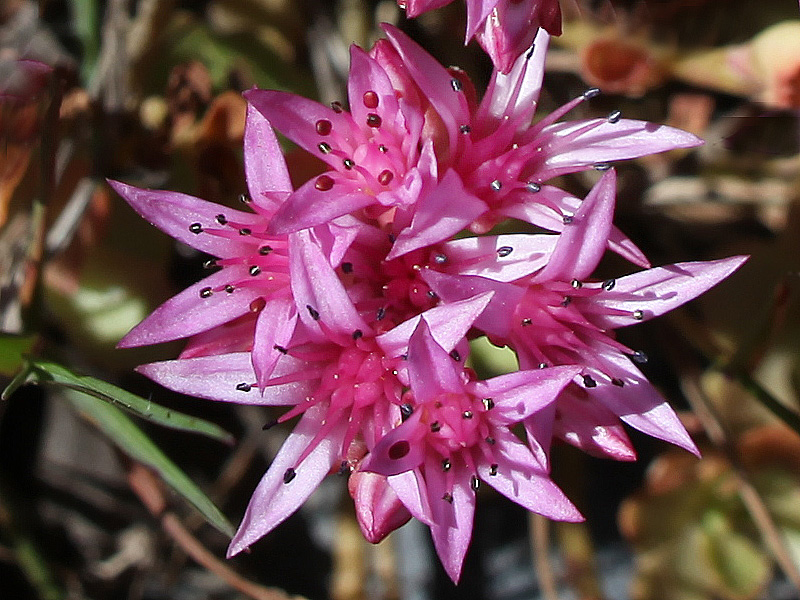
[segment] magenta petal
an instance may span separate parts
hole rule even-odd
[[[299,466],[298,460],[314,437],[324,420],[327,407],[318,404],[306,411],[293,431],[286,440],[253,494],[239,528],[231,542],[227,554],[228,558],[239,553],[268,533],[298,509],[315,490],[337,461],[344,435],[344,422],[338,426],[314,448]],[[295,477],[285,484],[287,469],[295,469]]]
[[[376,60],[371,57],[362,49],[353,44],[350,49],[350,69],[348,81],[348,92],[350,111],[355,122],[366,126],[368,115],[374,113],[381,117],[384,122],[391,123],[399,112],[398,100],[392,83],[385,71]],[[369,107],[365,105],[364,96],[368,91],[377,94],[377,106]]]
[[[408,347],[409,340],[423,315],[427,322],[433,336],[437,343],[447,351],[451,351],[465,335],[476,319],[489,303],[492,297],[492,291],[468,299],[449,303],[433,308],[400,324],[389,331],[377,337],[376,341],[387,356],[394,357],[404,354]]]
[[[461,275],[474,275],[504,282],[508,282],[523,278],[539,270],[547,264],[558,237],[554,235],[542,234],[510,234],[506,235],[471,237],[451,241],[442,245],[442,251],[453,271]]]
[[[244,139],[244,165],[249,194],[255,206],[270,214],[274,213],[280,203],[277,199],[292,191],[292,186],[282,151],[274,133],[270,122],[250,104],[248,104]]]
[[[287,198],[270,221],[268,231],[270,235],[286,234],[328,223],[332,220],[357,210],[376,203],[375,197],[364,193],[338,172],[330,171],[320,177],[328,177],[333,183],[333,187],[328,190],[317,189],[317,178],[307,182]]]
[[[381,541],[390,533],[405,524],[412,516],[410,512],[403,504],[384,476],[357,470],[351,474],[348,483],[348,488],[354,503],[357,520],[363,535],[369,542],[375,544]]]
[[[397,4],[405,5],[405,8],[408,18],[414,18],[427,11],[436,9],[449,4],[453,0],[399,0]]]
[[[463,369],[462,365],[454,360],[447,351],[440,346],[433,337],[425,318],[421,318],[409,341],[408,354],[408,364],[409,382],[417,403],[423,403],[443,393],[463,393],[463,385],[460,376]]]
[[[446,489],[438,460],[433,459],[426,462],[426,480],[430,486],[433,479],[437,484],[431,489],[430,497],[433,504],[434,522],[430,527],[435,548],[445,571],[454,583],[458,582],[463,564],[471,539],[476,498],[470,486],[470,478],[472,474],[465,466],[456,461],[452,465],[452,489]],[[450,493],[452,502],[443,499],[444,493]]]
[[[557,280],[568,281],[572,279],[582,280],[588,277],[596,267],[605,251],[612,223],[616,194],[616,175],[613,169],[605,173],[595,185],[572,218],[572,222],[564,228],[546,267],[534,277],[533,282]]]
[[[389,483],[400,499],[412,515],[412,516],[429,527],[432,523],[432,511],[430,506],[424,479],[421,474],[419,468],[387,478]]]
[[[235,210],[191,196],[176,192],[142,189],[119,182],[108,180],[111,187],[121,196],[145,219],[172,237],[198,250],[220,257],[226,257],[244,254],[253,246],[252,242],[248,243],[246,239],[230,238],[215,235],[206,231],[195,233],[189,227],[198,223],[203,230],[221,228],[216,219],[217,215],[223,214],[229,222],[250,226],[257,226],[263,219],[258,215]]]
[[[262,395],[255,386],[256,378],[252,365],[250,352],[237,352],[237,353],[164,361],[141,365],[136,370],[163,386],[176,392],[208,399],[244,404],[267,405],[292,405],[300,401],[309,392],[308,387],[304,382],[268,387]]]
[[[432,245],[451,237],[468,226],[479,216],[489,209],[483,201],[467,192],[457,173],[449,169],[437,184],[419,199],[411,226],[401,232],[386,260],[391,260],[416,249]]]
[[[249,277],[246,265],[233,265],[224,268],[186,289],[161,305],[133,329],[119,342],[118,347],[126,348],[153,344],[185,338],[208,330],[233,320],[249,312],[250,303],[261,296],[262,292],[254,288],[246,287],[236,288],[233,293],[227,293],[222,289],[225,285]],[[207,288],[215,291],[206,297],[200,293]]]
[[[382,27],[387,37],[403,60],[411,76],[439,114],[449,134],[450,152],[454,153],[460,142],[459,126],[470,122],[470,117],[466,99],[459,86],[453,86],[451,74],[421,47],[398,29],[390,25],[384,23]]]
[[[425,430],[425,425],[420,426],[421,411],[417,411],[404,422],[384,436],[362,462],[360,467],[363,471],[376,473],[387,477],[413,470],[423,464],[425,456],[425,446],[424,442]]]
[[[704,262],[690,262],[649,269],[617,279],[612,290],[605,291],[586,302],[586,313],[593,313],[591,319],[594,323],[604,328],[617,328],[634,324],[663,314],[678,307],[703,293],[727,277],[741,266],[749,258],[745,256],[735,256],[729,258]]]
[[[644,121],[622,119],[614,123],[603,119],[587,121],[582,120],[557,123],[544,128],[540,134],[539,139],[546,149],[547,158],[544,164],[544,179],[585,169],[599,163],[619,161],[679,148],[690,148],[702,145],[703,141],[695,135],[681,130]],[[598,125],[583,133],[575,134],[580,130],[591,124]]]
[[[496,377],[484,382],[485,390],[481,389],[481,394],[493,399],[495,403],[492,415],[494,422],[503,425],[511,425],[521,421],[555,401],[561,391],[582,371],[580,366],[559,366],[543,369],[520,371]]]
[[[288,347],[297,322],[297,310],[291,298],[282,298],[267,303],[258,317],[253,339],[252,358],[254,368],[259,386],[263,387],[271,376],[278,361],[284,355],[280,349]]]
[[[290,235],[289,242],[291,287],[301,320],[313,331],[320,331],[317,321],[323,321],[328,328],[349,336],[356,330],[360,330],[364,335],[371,330],[357,312],[336,273],[328,262],[313,233],[309,229]]]
[[[469,41],[476,33],[487,19],[494,8],[502,1],[508,0],[465,0],[467,9],[467,18],[466,41]]]
[[[498,467],[495,475],[491,475],[491,466],[486,464],[479,465],[478,472],[480,478],[502,494],[531,511],[554,520],[576,522],[584,520],[580,513],[564,494],[539,467],[538,463],[528,448],[506,429],[497,429],[495,433],[496,445],[495,459]]]

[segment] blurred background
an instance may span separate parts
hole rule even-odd
[[[16,599],[385,599],[778,600],[800,598],[800,14],[795,0],[563,0],[564,35],[552,41],[538,118],[595,85],[605,94],[581,105],[570,118],[601,117],[618,108],[626,116],[682,127],[707,140],[705,146],[620,164],[616,222],[657,265],[751,253],[752,259],[735,275],[690,306],[619,334],[625,343],[648,354],[645,372],[677,409],[703,451],[702,460],[630,431],[640,457],[637,463],[619,463],[591,458],[563,445],[554,448],[554,477],[588,518],[584,524],[548,523],[482,487],[472,544],[459,587],[451,584],[437,562],[425,527],[412,522],[375,547],[361,539],[343,477],[330,476],[304,507],[244,555],[225,561],[229,525],[238,523],[251,493],[288,431],[279,427],[262,432],[270,409],[222,404],[174,395],[132,372],[137,364],[177,356],[181,345],[116,351],[115,342],[156,306],[202,276],[205,256],[177,243],[139,218],[104,182],[109,177],[143,187],[173,189],[234,207],[245,188],[241,151],[245,104],[239,92],[254,86],[288,90],[327,102],[345,99],[349,43],[370,47],[383,20],[400,26],[445,64],[464,67],[481,91],[491,75],[491,64],[474,42],[464,47],[465,7],[460,0],[408,22],[393,0],[3,0],[0,14],[0,385],[11,385],[0,404],[0,598]],[[484,345],[474,349],[475,367],[486,377],[507,370],[509,358]],[[286,144],[287,159],[296,185],[318,172],[319,163]],[[563,178],[559,185],[583,197],[597,176],[592,172]],[[622,276],[628,267],[610,256],[597,277]]]

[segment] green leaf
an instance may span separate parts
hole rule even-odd
[[[124,452],[133,458],[155,470],[167,484],[199,510],[209,523],[226,535],[232,536],[234,532],[233,527],[222,513],[194,482],[157,447],[120,409],[88,392],[80,393],[69,389],[66,394],[72,405],[110,438]]]
[[[105,402],[119,406],[140,417],[169,428],[203,435],[227,443],[233,443],[233,436],[215,424],[205,420],[172,410],[126,391],[116,386],[95,378],[76,374],[64,367],[48,361],[36,360],[30,362],[32,380],[38,383],[54,384],[87,394]]]
[[[13,377],[23,366],[25,362],[24,356],[32,351],[34,345],[36,340],[36,336],[20,336],[8,334],[2,334],[0,337],[0,376]]]

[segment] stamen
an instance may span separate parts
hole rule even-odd
[[[445,254],[441,253],[436,253],[433,258],[434,262],[435,263],[439,265],[443,264],[447,262],[447,257]]]
[[[490,465],[489,474],[492,476],[496,476],[498,471],[498,464],[492,464]]]
[[[446,458],[441,461],[442,469],[444,472],[448,472],[451,468],[452,465],[450,460]]]
[[[471,126],[467,124],[464,124],[459,127],[460,132],[463,134],[469,134],[471,131]]]
[[[221,225],[226,225],[228,221],[226,217],[222,214],[218,214],[215,218],[218,224]]]
[[[283,476],[283,480],[284,484],[287,484],[294,480],[296,476],[296,470],[292,468],[288,468],[285,472]]]
[[[484,398],[482,401],[485,410],[491,410],[495,405],[495,403],[492,398]]]
[[[601,172],[608,171],[611,167],[610,163],[602,162],[601,163],[597,163],[594,165],[594,169]]]
[[[203,263],[203,268],[206,269],[211,269],[217,267],[217,259],[212,258],[208,260]]]
[[[532,193],[536,193],[540,191],[541,189],[541,185],[536,182],[530,181],[526,183],[526,188],[528,192]]]
[[[572,224],[574,220],[574,217],[570,215],[563,215],[562,220],[563,224],[566,225]]]
[[[252,234],[252,230],[248,228],[240,228],[238,231],[240,235],[245,236],[251,235]]]
[[[443,500],[451,504],[453,503],[453,497],[451,493],[446,491],[442,497]]]
[[[583,285],[582,282],[577,279],[573,279],[571,282],[571,286],[575,289],[581,289]]]
[[[475,492],[477,492],[480,486],[480,480],[474,475],[472,475],[471,478],[470,483],[471,489]]]
[[[388,152],[388,148],[385,145],[381,144],[378,148],[381,153],[386,153]]]
[[[331,153],[332,149],[331,147],[328,143],[324,142],[320,142],[318,145],[318,149],[319,149],[321,153],[326,155],[330,153]]]
[[[196,234],[200,234],[203,230],[203,226],[199,223],[192,223],[189,227],[189,232]]]
[[[366,108],[373,109],[377,107],[379,103],[379,97],[375,91],[370,90],[365,92],[363,96],[363,103]]]
[[[348,274],[352,273],[353,269],[353,264],[349,262],[343,262],[341,266],[343,274]]]
[[[430,428],[431,432],[435,433],[441,430],[441,424],[437,421],[434,422],[430,424]]]
[[[207,298],[211,296],[213,292],[211,287],[206,287],[202,289],[201,289],[199,293],[200,297],[203,298]]]
[[[548,368],[548,363],[544,362],[540,362],[538,365],[538,368],[541,369]]]
[[[369,113],[367,116],[366,122],[369,127],[376,128],[380,127],[382,123],[382,120],[380,116],[374,113]]]
[[[236,385],[236,390],[239,391],[243,392],[247,392],[251,391],[252,387],[250,384],[246,383],[243,382]]]
[[[306,305],[306,307],[309,313],[313,320],[317,321],[321,318],[319,312],[310,305]]]
[[[462,412],[462,418],[467,419],[472,419],[473,417],[473,412],[469,410]]]
[[[462,84],[458,79],[454,78],[450,80],[450,84],[453,91],[458,92],[462,90]]]
[[[594,87],[589,89],[584,92],[583,97],[585,99],[591,99],[597,96],[602,92],[599,88]]]
[[[459,362],[460,362],[461,358],[460,353],[455,349],[453,349],[449,354],[449,355],[454,361]]]
[[[344,158],[346,159],[343,159],[343,166],[348,170],[352,170],[355,165],[355,163],[352,159],[348,158]]]
[[[498,256],[502,258],[506,257],[512,253],[513,249],[513,247],[509,246],[503,246],[499,248],[498,247],[497,252]]]
[[[248,194],[244,193],[243,193],[239,195],[239,201],[244,204],[248,204],[252,201]]]
[[[413,406],[409,403],[404,403],[400,405],[401,417],[403,421],[409,418],[413,413]]]
[[[523,320],[522,318],[521,324],[523,327],[528,326],[530,326],[532,323],[532,319],[530,318],[524,318]]]
[[[288,349],[282,346],[276,344],[276,345],[273,346],[273,349],[285,355],[288,354]]]
[[[330,103],[331,108],[335,113],[339,114],[343,112],[344,110],[342,103],[338,101],[334,101]]]
[[[490,436],[485,437],[485,441],[488,445],[492,446],[495,445],[496,441],[494,437]]]
[[[607,118],[608,122],[613,124],[618,123],[620,119],[622,114],[620,110],[614,110],[609,114]]]
[[[495,180],[491,182],[490,187],[495,191],[500,191],[502,188],[502,182],[498,180]]]
[[[638,364],[646,364],[648,361],[648,357],[644,352],[637,350],[631,355],[631,359]]]
[[[376,321],[380,321],[385,318],[386,313],[386,309],[383,307],[379,307],[376,313]]]
[[[257,298],[251,302],[249,306],[249,310],[254,313],[257,313],[264,309],[266,305],[266,300],[263,298]]]
[[[603,282],[602,284],[602,288],[607,291],[611,291],[615,287],[616,283],[615,279],[611,278],[613,279],[608,279]]]
[[[248,271],[251,276],[256,276],[260,274],[262,270],[256,265],[254,265],[250,267]]]
[[[357,340],[363,337],[363,332],[359,329],[358,329],[354,331],[352,335],[353,340]]]
[[[226,284],[224,288],[225,292],[229,294],[233,293],[235,289],[233,285],[231,284]]]
[[[261,246],[259,249],[259,254],[263,256],[270,254],[273,250],[272,246],[266,245],[265,246]]]
[[[612,378],[611,381],[612,384],[618,387],[622,387],[626,384],[625,383],[622,379],[616,378]]]
[[[322,136],[326,136],[330,134],[332,130],[332,124],[329,120],[325,119],[321,119],[316,122],[316,130],[318,134]]]
[[[597,382],[589,375],[582,375],[584,386],[587,388],[593,388],[597,386]]]
[[[383,170],[378,176],[377,180],[381,185],[386,186],[392,181],[394,176],[392,172],[388,170]]]
[[[639,309],[632,311],[632,315],[634,319],[639,320],[643,320],[644,316],[644,312]]]
[[[315,188],[320,191],[329,191],[334,185],[334,180],[330,177],[326,175],[322,175],[317,178],[315,184]]]

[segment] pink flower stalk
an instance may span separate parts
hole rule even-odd
[[[642,322],[665,313],[702,294],[741,266],[747,258],[739,256],[715,261],[687,263],[649,269],[617,279],[593,282],[590,278],[606,248],[613,213],[615,175],[613,169],[605,174],[558,236],[544,235],[557,240],[543,270],[509,283],[487,268],[469,275],[447,274],[428,267],[422,277],[445,303],[492,291],[492,301],[474,324],[499,346],[507,345],[516,351],[522,370],[551,365],[581,365],[580,372],[550,408],[550,419],[540,418],[526,423],[532,448],[543,458],[553,435],[592,454],[633,461],[635,453],[620,422],[696,453],[697,449],[672,409],[633,363],[647,361],[645,356],[616,341],[612,330]],[[510,245],[506,252],[511,255],[516,250]]]
[[[496,69],[503,73],[508,73],[519,56],[528,50],[539,28],[543,28],[552,35],[561,35],[561,13],[558,0],[467,0],[467,23],[465,44],[474,36],[491,58]],[[452,0],[397,0],[400,7],[405,8],[407,16],[413,18],[423,13],[449,4]]]
[[[453,581],[457,583],[471,537],[476,493],[482,481],[529,510],[559,520],[580,521],[581,515],[549,477],[546,468],[510,430],[512,425],[526,419],[534,419],[580,371],[579,367],[561,367],[522,371],[484,381],[475,381],[432,336],[424,317],[411,336],[408,351],[408,374],[410,390],[404,397],[403,422],[384,436],[364,461],[360,468],[386,476],[389,484],[410,513],[430,527],[435,547],[445,569]]]

